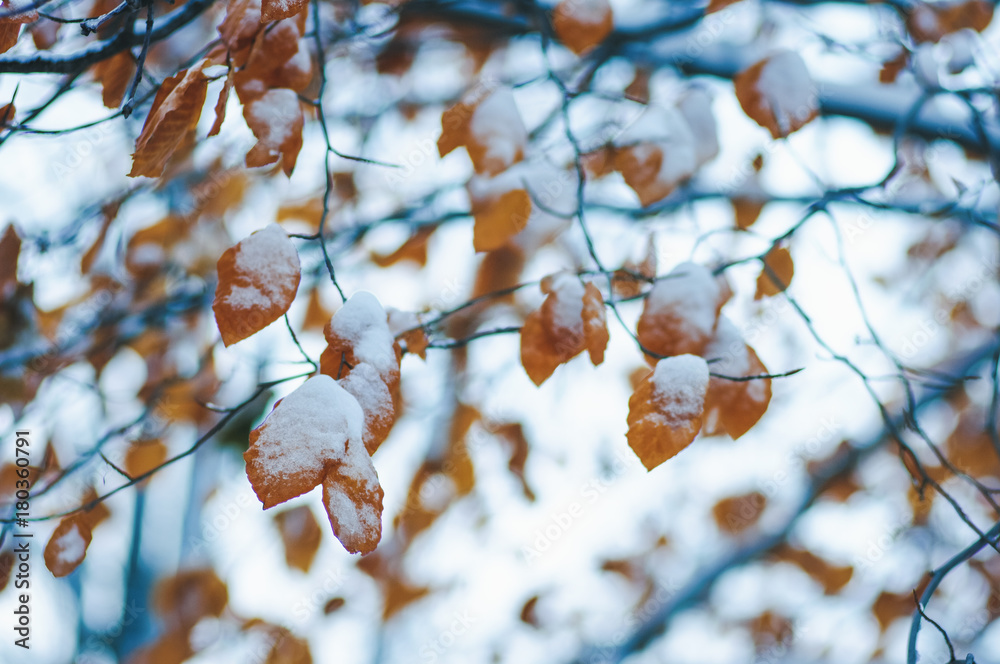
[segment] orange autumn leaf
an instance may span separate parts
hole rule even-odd
[[[203,71],[209,61],[203,59],[198,65],[180,72],[164,81],[157,93],[143,128],[137,140],[130,177],[144,176],[157,177],[161,175],[167,162],[188,135],[197,125],[206,97],[208,80]]]
[[[412,261],[422,267],[426,265],[429,238],[437,227],[432,225],[427,225],[419,228],[401,245],[394,251],[388,254],[373,252],[371,254],[372,262],[380,267],[388,267],[405,260]]]
[[[139,441],[131,445],[126,453],[124,464],[124,469],[130,476],[134,478],[160,467],[167,458],[167,448],[160,440],[150,440],[148,441]]]
[[[234,75],[235,71],[233,67],[229,67],[225,81],[217,99],[214,109],[215,119],[211,128],[207,136],[211,137],[219,134],[226,115],[226,108],[231,90],[234,82]]]
[[[94,80],[102,85],[102,99],[106,108],[118,108],[121,104],[129,85],[135,74],[135,63],[131,53],[127,50],[99,62],[94,66],[93,71]]]
[[[323,485],[323,501],[334,533],[350,553],[368,553],[374,550],[381,537],[382,490],[374,467],[362,439],[364,416],[357,400],[329,376],[320,374],[314,376],[278,403],[263,423],[250,433],[250,446],[244,454],[247,476],[256,495],[266,509],[308,492],[319,484]]]
[[[363,438],[369,453],[373,453],[389,434],[396,417],[396,402],[399,385],[401,350],[390,332],[386,312],[373,294],[361,290],[352,296],[331,318],[323,330],[328,344],[320,358],[320,372],[338,380],[341,386],[358,400],[364,415]]]
[[[712,510],[713,518],[721,531],[731,534],[738,534],[751,527],[758,521],[767,504],[767,498],[759,492],[754,491],[744,495],[728,497],[721,500],[714,505]]]
[[[15,563],[15,553],[11,550],[6,550],[0,553],[0,592],[3,592],[10,580]]]
[[[540,385],[552,375],[556,368],[587,349],[594,366],[603,362],[608,336],[603,299],[599,290],[592,284],[585,284],[575,275],[568,273],[557,273],[542,280],[541,289],[547,296],[541,307],[527,316],[521,332],[521,361],[529,377],[536,385]]]
[[[421,359],[426,360],[426,351],[430,344],[430,340],[424,328],[419,327],[408,331],[399,338],[404,342],[407,353],[417,354]]]
[[[637,323],[637,338],[645,349],[662,357],[686,354],[701,354],[713,335],[722,299],[719,283],[709,270],[704,266],[689,262],[680,264],[664,277],[657,281],[646,297],[642,312]],[[646,361],[655,362],[655,358],[648,356]]]
[[[279,225],[273,223],[253,233],[223,253],[217,265],[219,278],[213,305],[216,320],[225,345],[229,346],[254,334],[284,315],[294,299],[300,279],[299,258],[294,246]]]
[[[506,244],[509,239],[526,227],[532,208],[530,197],[525,189],[514,189],[495,197],[473,200],[472,213],[475,218],[473,244],[475,251],[482,252],[495,250]]]
[[[740,0],[710,0],[709,4],[705,11],[706,15],[717,12],[739,1]]]
[[[704,359],[691,355],[682,355],[663,359],[658,362],[652,374],[642,382],[629,401],[627,441],[647,470],[651,470],[677,454],[691,443],[701,428],[706,388],[709,380],[708,366]]]
[[[307,640],[294,635],[288,630],[280,627],[275,629],[274,640],[263,664],[314,664]]]
[[[21,25],[31,23],[39,20],[37,9],[31,9],[27,11],[0,19],[0,53],[6,52],[16,44],[19,36]],[[15,12],[34,4],[28,0],[3,0],[0,4],[0,14],[6,14],[10,12]]]
[[[760,299],[765,296],[773,296],[782,292],[789,286],[794,274],[794,264],[790,252],[787,248],[775,246],[763,258],[764,266],[757,280],[755,299]]]
[[[63,518],[57,526],[44,550],[44,559],[46,566],[55,577],[63,577],[68,575],[80,565],[83,561],[92,538],[91,528],[87,520],[79,515],[75,514]]]
[[[994,10],[993,4],[982,0],[968,0],[964,2],[920,3],[908,9],[905,16],[907,30],[916,43],[937,42],[946,35],[964,29],[970,29],[980,33],[987,28],[992,21]]]
[[[308,4],[308,0],[262,0],[261,5],[261,22],[267,22],[276,21],[294,16],[304,10]]]
[[[18,260],[22,242],[15,226],[12,224],[7,226],[0,241],[0,302],[8,300],[13,296],[17,286],[17,274]]]
[[[298,569],[307,574],[320,545],[322,537],[321,531],[309,506],[303,505],[280,513],[275,516],[275,521],[281,535],[284,546],[286,563],[289,567]]]
[[[213,569],[190,569],[180,571],[175,575],[159,581],[152,594],[152,605],[163,620],[169,632],[187,634],[203,617],[219,617],[228,604],[228,588]]]
[[[736,378],[767,375],[768,371],[751,347],[745,343],[736,327],[726,317],[720,317],[715,336],[704,352],[705,359],[712,361],[712,373],[717,375],[710,378],[705,404],[705,435],[715,435],[725,432],[735,440],[751,429],[767,410],[771,396],[771,378],[748,380],[731,380],[717,376]]]
[[[465,146],[476,172],[480,174],[496,175],[523,159],[528,140],[528,135],[510,89],[506,87],[492,88],[482,84],[462,101],[444,112],[442,119],[442,133],[438,141],[439,154],[443,157],[458,147]]]
[[[854,570],[852,566],[836,566],[808,550],[796,548],[788,544],[783,544],[773,550],[772,555],[774,559],[795,565],[811,577],[824,588],[824,593],[828,595],[836,594],[848,583],[853,576]]]
[[[769,130],[773,138],[783,138],[802,127],[818,115],[817,91],[806,66],[799,53],[788,50],[779,50],[736,75],[734,79],[736,96],[745,113],[760,126]]]
[[[562,0],[556,7],[553,13],[553,27],[560,40],[575,53],[579,55],[599,44],[610,34],[613,28],[613,12],[608,0]]]
[[[277,162],[280,158],[283,172],[288,176],[292,174],[302,143],[302,132],[304,120],[297,92],[287,88],[273,88],[244,106],[244,118],[258,140],[246,156],[246,166],[251,167],[265,166]]]

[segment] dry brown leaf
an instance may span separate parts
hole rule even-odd
[[[981,33],[992,21],[994,9],[993,4],[984,0],[968,0],[964,2],[945,2],[937,4],[920,3],[908,8],[905,19],[907,29],[916,43],[937,42],[945,35],[964,29],[971,29]]]
[[[153,592],[152,603],[166,625],[168,632],[186,634],[204,617],[219,617],[228,604],[228,588],[212,569],[191,569],[179,571],[176,575],[164,579],[159,582]]]
[[[77,514],[74,514],[63,518],[57,526],[44,550],[44,558],[46,566],[55,577],[63,577],[68,575],[80,565],[83,561],[92,538],[91,528],[86,519]]]
[[[497,197],[473,200],[472,213],[475,219],[473,245],[477,252],[493,251],[505,245],[509,239],[525,228],[532,210],[531,199],[525,189],[515,189],[504,193]]]
[[[167,162],[179,147],[182,141],[197,125],[206,98],[208,81],[203,72],[208,60],[202,60],[194,67],[181,71],[164,81],[157,93],[142,130],[137,140],[130,177],[144,176],[157,177],[161,175]]]
[[[422,267],[426,265],[427,259],[427,250],[430,237],[436,228],[433,224],[420,227],[401,245],[394,251],[388,254],[372,252],[371,257],[373,263],[380,267],[388,267],[405,260],[413,261]]]
[[[102,99],[106,108],[117,108],[121,105],[125,94],[135,74],[135,63],[130,51],[126,50],[100,61],[93,68],[94,80],[102,85]]]
[[[766,296],[774,296],[784,291],[790,284],[794,274],[794,264],[790,252],[787,248],[775,246],[763,258],[764,267],[758,277],[755,298],[760,299]]]
[[[752,226],[758,219],[766,203],[762,200],[739,196],[735,196],[730,200],[734,211],[736,226],[742,230],[746,230]]]
[[[753,526],[759,519],[767,504],[766,497],[759,492],[754,491],[747,494],[725,498],[716,503],[713,507],[713,517],[720,530],[730,534],[738,534]]]
[[[645,379],[629,400],[628,426],[627,437],[628,443],[647,469],[651,470],[678,453],[691,443],[701,428],[706,388],[708,383],[708,366],[702,358],[691,355],[681,355],[660,360],[651,375]]]
[[[213,303],[213,310],[224,344],[229,346],[254,334],[284,315],[288,310],[296,294],[301,275],[298,255],[293,244],[279,225],[272,223],[263,229],[255,232],[224,252],[218,262],[218,282]]]
[[[11,550],[0,552],[0,593],[4,590],[9,583],[15,563],[15,553]]]
[[[130,477],[134,478],[160,467],[167,458],[167,449],[161,440],[147,440],[133,443],[127,450],[124,461],[124,469]]]
[[[308,573],[315,556],[320,546],[322,537],[321,531],[311,509],[307,505],[302,505],[275,515],[275,521],[281,534],[285,552],[286,564],[303,572]]]
[[[6,228],[0,241],[0,303],[12,298],[17,287],[17,275],[18,259],[22,242],[15,226],[11,224]]]
[[[881,632],[885,632],[896,619],[904,617],[910,618],[916,609],[916,604],[912,594],[902,593],[893,593],[884,590],[876,599],[872,606],[872,612],[879,624]]]
[[[284,628],[274,628],[274,641],[263,664],[312,664],[313,660],[307,640],[296,636]]]
[[[559,39],[571,50],[578,55],[582,54],[603,42],[613,29],[613,12],[608,0],[562,0],[553,11],[553,27]]]
[[[318,373],[278,403],[265,421],[250,433],[250,446],[244,454],[247,476],[256,494],[266,509],[312,490],[318,484],[323,484],[323,499],[334,533],[348,551],[366,553],[373,551],[381,538],[382,489],[362,438],[364,416],[357,400],[328,376]]]
[[[524,495],[530,501],[535,501],[535,494],[529,485],[525,477],[525,466],[530,448],[521,423],[514,422],[501,425],[496,428],[495,433],[500,439],[506,441],[511,448],[511,454],[507,469],[520,481]]]
[[[616,149],[614,155],[614,169],[621,173],[627,185],[633,189],[639,198],[641,205],[645,207],[665,198],[676,187],[677,181],[664,180],[661,176],[664,158],[664,153],[660,146],[652,143],[643,143]]]
[[[717,12],[739,1],[740,0],[710,0],[709,4],[705,11],[706,15]]]
[[[225,119],[227,105],[231,89],[233,88],[235,70],[231,67],[228,67],[227,75],[214,108],[215,119],[211,128],[207,136],[211,137],[219,134],[222,125]]]
[[[772,557],[778,560],[796,565],[823,587],[825,594],[830,595],[836,594],[851,580],[854,570],[852,566],[837,566],[832,564],[808,550],[796,548],[787,544],[783,544],[773,550]]]
[[[552,375],[556,368],[587,349],[594,366],[603,362],[604,353],[608,340],[604,303],[600,291],[592,284],[585,284],[575,275],[568,273],[557,273],[542,280],[541,289],[547,296],[541,307],[527,316],[521,331],[521,361],[529,377],[536,385],[540,385]]]
[[[426,350],[430,344],[430,340],[424,328],[419,327],[408,331],[400,338],[405,344],[406,352],[418,355],[421,359],[426,360]]]
[[[769,130],[774,139],[785,137],[802,127],[818,115],[818,106],[816,89],[804,62],[797,52],[786,50],[780,50],[752,65],[734,78],[736,96],[745,113],[761,126]]]
[[[19,36],[21,25],[38,21],[40,17],[36,8],[20,14],[0,19],[0,53],[6,52],[16,44]],[[0,14],[5,14],[12,11],[16,11],[34,4],[27,0],[3,0],[0,4]]]

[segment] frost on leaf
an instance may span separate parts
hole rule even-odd
[[[708,365],[703,359],[689,354],[661,359],[651,374],[645,378],[629,400],[627,441],[647,470],[651,470],[678,453],[690,444],[701,428],[706,390],[709,379]]]
[[[257,167],[274,163],[281,159],[282,170],[287,176],[291,174],[302,146],[302,132],[304,120],[298,96],[295,91],[287,88],[275,88],[269,90],[259,98],[247,104],[244,108],[244,116],[248,125],[253,132],[258,141],[246,156],[246,166]]]
[[[789,249],[782,247],[774,247],[763,258],[764,266],[757,280],[756,287],[755,299],[760,299],[765,296],[772,296],[784,291],[790,285],[794,272],[794,266]]]
[[[637,338],[644,348],[660,356],[669,356],[685,354],[700,354],[711,339],[723,299],[719,283],[708,269],[700,265],[688,262],[677,266],[665,277],[657,281],[645,299],[644,307],[637,324]]]
[[[521,361],[529,377],[536,385],[540,385],[552,375],[556,368],[587,349],[595,366],[603,362],[605,350],[608,340],[604,302],[600,292],[593,284],[584,284],[577,276],[569,273],[560,273],[546,277],[541,284],[541,289],[547,296],[541,307],[527,316],[521,334]]]
[[[367,553],[374,550],[381,536],[382,490],[369,454],[363,444],[364,415],[356,399],[330,377],[320,374],[311,378],[277,404],[265,421],[250,433],[250,447],[244,454],[248,479],[266,509],[312,490],[318,484],[323,484],[323,499],[334,533],[348,551]]]
[[[300,279],[300,267],[298,255],[292,243],[281,227],[274,223],[255,232],[223,253],[218,262],[218,282],[213,307],[217,323],[225,345],[229,346],[256,333],[285,314],[294,299]]]
[[[742,381],[735,381],[713,376],[710,380],[705,402],[705,435],[727,434],[735,440],[751,429],[767,410],[771,396],[771,378]],[[725,317],[720,317],[715,336],[705,350],[704,357],[712,362],[712,372],[718,375],[737,378],[741,377],[767,375],[767,370],[751,347],[745,343],[736,327]]]
[[[68,575],[80,565],[86,556],[87,549],[92,539],[91,527],[85,517],[75,514],[63,518],[54,531],[44,551],[44,558],[46,566],[56,578]]]
[[[143,128],[137,140],[130,177],[144,176],[157,177],[161,175],[167,162],[181,143],[197,126],[206,97],[208,80],[202,71],[209,61],[203,59],[199,64],[187,70],[183,70],[164,81],[158,90]]]
[[[458,147],[465,146],[477,173],[495,175],[523,159],[528,139],[528,135],[510,89],[505,87],[484,91],[482,84],[462,101],[442,114],[442,133],[438,141],[439,154],[443,157]]]
[[[774,139],[786,137],[812,120],[818,114],[817,92],[806,65],[798,53],[786,50],[781,50],[756,63],[736,76],[734,80],[736,96],[745,113],[761,126],[769,130]]]
[[[331,318],[323,330],[328,343],[320,358],[320,372],[338,380],[344,389],[356,398],[364,414],[364,444],[372,454],[386,438],[395,420],[395,402],[398,389],[401,351],[389,329],[387,315],[375,296],[365,291],[360,291],[352,296]]]
[[[579,55],[599,44],[610,34],[613,28],[613,12],[608,0],[563,0],[555,8],[552,19],[554,29],[558,37],[570,50]]]

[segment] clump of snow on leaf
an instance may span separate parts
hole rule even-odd
[[[393,348],[394,340],[388,326],[386,313],[375,296],[367,291],[359,291],[350,297],[346,303],[332,316],[329,326],[328,341],[332,335],[350,347],[357,362],[371,364],[384,379],[393,374],[398,374],[398,363]]]
[[[312,490],[318,484],[324,484],[324,500],[334,533],[350,552],[368,552],[374,549],[381,536],[382,491],[376,472],[362,440],[364,414],[356,399],[328,376],[321,374],[311,378],[278,403],[262,425],[251,432],[249,449],[244,455],[247,465],[247,475],[255,492],[266,508],[270,507]]]
[[[235,267],[239,273],[257,275],[257,282],[244,285],[235,285],[225,300],[227,304],[239,309],[269,306],[283,291],[285,283],[299,274],[300,268],[297,252],[285,233],[275,222],[252,234],[238,245],[235,258]]]
[[[668,425],[672,426],[687,421],[700,415],[704,406],[704,401],[709,379],[708,365],[703,358],[691,354],[661,359],[657,364],[651,377],[654,387],[653,395],[656,402],[656,416],[663,417]]]

